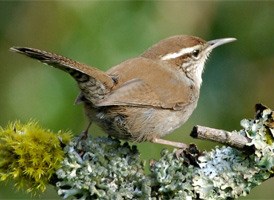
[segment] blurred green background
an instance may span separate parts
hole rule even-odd
[[[26,123],[31,118],[37,120],[45,127],[56,131],[60,129],[71,130],[75,133],[81,132],[88,123],[83,113],[82,107],[73,105],[78,89],[72,78],[63,72],[38,63],[30,59],[7,51],[12,46],[28,46],[55,52],[104,70],[127,59],[138,55],[155,43],[162,39],[173,35],[182,34],[196,35],[208,40],[226,37],[236,37],[238,41],[218,48],[212,53],[203,76],[203,84],[199,103],[197,108],[188,122],[181,128],[166,138],[172,140],[197,143],[200,149],[209,150],[217,144],[203,141],[196,141],[188,136],[191,130],[195,124],[229,130],[241,129],[239,123],[242,118],[252,118],[254,114],[254,105],[258,102],[263,103],[269,107],[274,108],[274,24],[274,2],[206,2],[152,1],[148,2],[136,1],[127,2],[111,1],[68,1],[14,2],[0,2],[0,90],[1,94],[0,103],[0,125],[5,126],[8,122],[18,119]],[[6,184],[0,182],[0,199],[59,199],[53,188],[49,188],[46,193],[37,198],[21,192],[16,192],[12,183]],[[253,190],[250,195],[240,199],[274,199],[273,183],[273,178]],[[163,146],[155,144],[138,144],[143,159],[158,158]],[[94,124],[91,130],[92,134],[97,136],[103,134]]]

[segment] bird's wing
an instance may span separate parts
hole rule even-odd
[[[104,99],[99,103],[95,105],[99,106],[106,106],[119,105],[140,106],[146,106],[161,107],[161,103],[162,103],[157,95],[143,80],[137,79],[133,79],[129,81],[128,81],[122,85],[122,86],[117,89],[113,91]]]
[[[84,96],[93,103],[94,103],[98,100],[103,98],[110,90],[114,86],[114,82],[111,76],[100,70],[72,60],[68,58],[52,53],[44,51],[37,49],[25,47],[12,47],[10,50],[14,52],[20,53],[27,56],[38,60],[45,64],[49,65],[62,70],[70,74],[77,82]],[[92,87],[100,90],[99,94],[97,93],[93,94],[88,91],[92,91]]]
[[[187,104],[191,103],[195,100],[191,86],[191,81],[186,78],[182,77],[176,69],[170,69],[170,66],[164,66],[157,62],[143,58],[137,58],[135,59],[129,60],[109,70],[107,73],[111,75],[117,77],[117,84],[105,98],[95,106],[127,105],[128,106],[146,106],[163,108],[175,110],[183,109]]]

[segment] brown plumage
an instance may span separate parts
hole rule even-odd
[[[58,55],[36,49],[24,47],[14,47],[10,50],[20,53],[67,72],[76,80],[81,92],[76,102],[83,102],[86,113],[90,120],[95,122],[105,130],[108,134],[118,138],[133,141],[148,141],[169,144],[179,147],[185,147],[183,144],[162,140],[161,137],[171,132],[183,124],[191,115],[197,104],[201,83],[201,77],[206,59],[213,48],[222,44],[236,40],[230,38],[211,41],[207,42],[197,37],[180,35],[165,39],[156,44],[139,56],[125,61],[118,65],[113,67],[106,72],[97,69]]]

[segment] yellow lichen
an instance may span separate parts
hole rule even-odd
[[[49,130],[45,130],[38,125],[37,122],[31,121],[26,124],[25,125],[18,121],[9,124],[6,128],[0,127],[0,181],[11,180],[15,181],[15,186],[20,189],[25,188],[29,192],[40,190],[40,191],[44,191],[53,174],[60,166],[61,161],[63,160],[64,154],[60,144],[61,144],[60,140],[67,145],[71,138],[70,132],[62,132],[54,133]]]

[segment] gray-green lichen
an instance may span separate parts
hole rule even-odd
[[[56,185],[58,189],[58,194],[63,197],[66,198],[74,196],[80,199],[136,199],[142,197],[146,197],[150,192],[148,187],[146,187],[146,178],[143,171],[143,164],[139,158],[139,154],[135,146],[130,147],[127,143],[121,144],[119,140],[108,138],[98,138],[78,141],[77,140],[73,141],[67,146],[65,148],[66,157],[62,164],[62,167],[56,173],[59,180]]]
[[[98,199],[184,199],[188,200],[195,199],[204,199],[208,200],[229,199],[247,195],[252,188],[260,184],[264,181],[273,176],[274,159],[273,128],[273,112],[266,108],[258,114],[256,118],[252,120],[242,120],[241,124],[243,128],[238,133],[250,138],[251,142],[247,145],[254,147],[254,153],[248,153],[234,149],[230,147],[217,147],[209,152],[204,152],[198,157],[196,165],[191,164],[185,156],[178,156],[175,150],[171,153],[166,150],[162,151],[161,158],[157,161],[153,161],[150,167],[150,174],[145,175],[142,161],[140,160],[138,152],[134,146],[130,146],[126,143],[122,144],[117,140],[110,138],[97,138],[71,142],[65,149],[66,157],[57,173],[58,181],[56,185],[59,195],[65,198]]]

